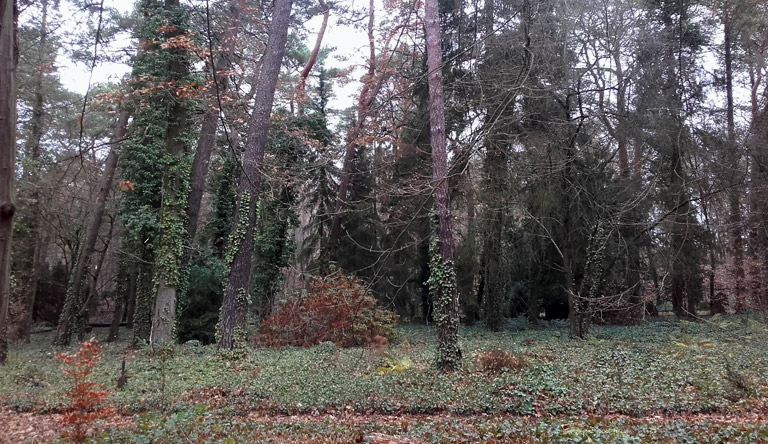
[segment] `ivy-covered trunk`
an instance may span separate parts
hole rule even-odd
[[[165,155],[163,159],[164,170],[162,182],[162,198],[159,242],[155,262],[155,274],[154,281],[157,287],[152,318],[151,345],[158,345],[172,341],[176,315],[176,305],[182,283],[182,259],[184,252],[183,245],[187,238],[186,221],[186,212],[190,171],[188,140],[192,139],[188,133],[188,125],[190,101],[187,97],[187,85],[195,85],[189,77],[190,48],[183,44],[187,33],[187,12],[179,6],[179,0],[165,0],[165,8],[167,16],[164,35],[165,43],[158,48],[157,56],[167,63],[167,80],[172,86],[165,91],[164,99],[168,101],[167,127],[165,141]]]
[[[253,226],[256,219],[256,210],[261,178],[260,170],[264,157],[274,95],[286,45],[292,0],[275,0],[266,51],[263,57],[261,70],[258,82],[253,111],[249,123],[248,135],[239,176],[237,222],[230,237],[227,254],[231,268],[225,290],[221,311],[219,330],[219,347],[231,350],[241,339],[238,334],[244,327],[248,301],[253,250]]]
[[[431,250],[430,272],[430,288],[435,309],[434,318],[438,332],[438,350],[436,366],[441,370],[455,370],[460,367],[462,354],[459,342],[459,297],[456,285],[456,274],[454,268],[454,245],[448,181],[448,175],[442,72],[440,25],[437,0],[425,0],[425,19],[429,97],[430,131],[432,154],[433,182],[435,203],[437,214],[437,246]]]
[[[145,343],[150,340],[151,328],[151,319],[154,302],[152,261],[154,258],[154,254],[150,248],[144,248],[141,254],[136,277],[136,291],[133,321],[133,345],[137,345]]]

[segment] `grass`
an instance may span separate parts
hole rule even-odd
[[[554,323],[538,329],[510,329],[501,333],[491,333],[479,328],[463,328],[464,367],[456,373],[439,374],[432,367],[435,339],[432,327],[399,326],[400,340],[386,349],[340,349],[328,343],[314,348],[250,349],[238,359],[220,354],[214,346],[178,346],[170,352],[129,349],[125,343],[106,344],[102,363],[94,370],[94,380],[114,390],[122,359],[126,359],[129,380],[126,389],[113,391],[108,402],[133,421],[131,427],[111,431],[106,442],[214,442],[240,436],[232,442],[255,441],[352,442],[373,431],[430,442],[604,442],[768,442],[768,424],[762,420],[768,393],[768,330],[752,318],[731,316],[698,323],[662,320],[635,327],[594,327],[588,340],[571,341],[564,326]],[[13,346],[8,364],[0,374],[0,403],[14,411],[42,415],[58,413],[66,403],[67,384],[47,335],[36,335],[32,344]],[[501,350],[519,358],[523,368],[498,372],[482,372],[481,357],[487,350]]]

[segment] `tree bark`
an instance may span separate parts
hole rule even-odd
[[[302,106],[306,100],[305,92],[307,79],[311,71],[317,60],[321,47],[322,42],[327,25],[330,13],[330,8],[323,0],[319,0],[320,6],[324,8],[323,19],[322,23],[317,35],[315,44],[309,58],[300,75],[295,94],[295,99],[298,109],[298,115],[303,115],[304,111]]]
[[[442,290],[439,295],[433,295],[436,311],[435,317],[438,333],[438,348],[437,367],[441,370],[457,370],[461,364],[461,349],[459,343],[459,300],[454,269],[454,244],[448,180],[448,170],[442,73],[441,35],[437,0],[425,0],[425,14],[424,18],[426,35],[430,125],[434,195],[438,221],[439,254],[442,265],[446,267],[445,282],[441,283]]]
[[[110,325],[108,336],[105,342],[112,342],[116,341],[119,337],[119,329],[125,310],[125,300],[124,295],[118,295],[115,300],[115,307],[112,321]]]
[[[161,227],[159,247],[156,254],[154,280],[157,284],[150,337],[150,345],[157,346],[172,342],[176,317],[176,307],[182,284],[182,259],[184,255],[183,243],[188,237],[185,221],[188,195],[184,193],[188,179],[185,175],[184,161],[189,151],[184,139],[189,125],[189,106],[187,100],[177,94],[168,112],[168,124],[166,132],[165,149],[166,165],[162,182]],[[171,58],[168,64],[168,72],[171,83],[181,84],[189,71],[188,60],[185,49],[170,49],[168,52]],[[165,9],[172,12],[179,7],[179,0],[165,0]],[[176,23],[177,30],[166,37],[171,38],[184,34],[184,23]]]
[[[121,257],[118,261],[118,274],[116,278],[115,301],[115,309],[106,342],[112,342],[117,340],[119,336],[119,329],[123,318],[126,313],[128,302],[130,295],[131,279],[134,274],[125,257]]]
[[[7,358],[8,307],[10,294],[10,257],[15,209],[13,201],[13,190],[15,165],[16,115],[16,89],[15,74],[18,57],[18,48],[16,40],[16,28],[18,12],[15,0],[0,0],[0,365],[5,365]]]
[[[67,298],[61,315],[54,344],[64,346],[69,345],[73,331],[83,327],[76,325],[84,321],[81,317],[83,305],[85,301],[84,288],[85,278],[90,266],[95,249],[98,236],[103,220],[107,201],[117,167],[119,154],[119,144],[125,138],[127,125],[130,115],[129,111],[123,110],[119,116],[111,140],[111,148],[106,160],[93,213],[86,232],[85,242],[80,251],[71,286],[67,294]]]
[[[727,134],[728,150],[727,157],[730,161],[725,164],[731,170],[728,175],[730,179],[729,202],[729,216],[728,220],[730,228],[731,243],[730,247],[733,263],[732,275],[734,284],[734,295],[736,303],[735,309],[738,313],[746,309],[744,297],[745,290],[744,283],[745,277],[743,253],[743,233],[741,207],[741,191],[740,187],[741,179],[739,174],[741,157],[736,141],[734,110],[733,85],[732,19],[730,2],[726,1],[723,5],[724,39],[724,54],[726,85],[726,94]]]
[[[253,110],[249,124],[249,130],[239,176],[238,195],[238,220],[234,227],[229,247],[232,255],[231,267],[221,308],[219,347],[227,349],[233,348],[240,339],[235,330],[244,328],[250,282],[253,250],[253,228],[256,218],[256,210],[261,180],[261,169],[266,147],[271,112],[278,78],[286,45],[292,0],[275,0],[266,51],[263,58]]]
[[[40,161],[45,99],[43,92],[43,82],[46,70],[45,54],[47,42],[47,30],[48,0],[42,0],[41,5],[41,23],[37,65],[34,80],[34,100],[30,125],[30,137],[27,142],[26,152],[29,159],[28,165],[29,169],[25,168],[23,180],[30,185],[32,189],[29,196],[30,202],[28,209],[29,240],[32,244],[31,255],[28,265],[27,279],[28,283],[26,287],[24,318],[21,322],[20,335],[26,343],[30,341],[34,305],[39,281],[41,249],[42,247],[40,191],[40,178],[41,168]]]
[[[211,156],[216,144],[216,135],[221,111],[219,98],[221,94],[226,94],[230,80],[230,71],[233,65],[232,61],[235,55],[236,41],[239,33],[241,12],[244,7],[245,0],[233,0],[230,5],[230,18],[232,22],[224,34],[223,50],[212,67],[214,82],[209,93],[214,95],[210,100],[203,118],[200,135],[194,157],[190,179],[190,189],[187,207],[187,235],[191,245],[194,241],[198,226],[200,208],[205,187],[206,178],[208,174]]]
[[[137,268],[133,312],[133,337],[132,342],[134,346],[147,343],[149,342],[151,333],[152,312],[154,305],[153,267],[154,261],[154,256],[152,251],[145,246],[141,250],[139,261]]]

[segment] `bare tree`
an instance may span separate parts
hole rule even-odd
[[[92,259],[95,252],[99,233],[103,220],[107,201],[117,167],[119,154],[118,153],[120,141],[125,138],[127,125],[130,115],[129,111],[122,111],[119,116],[111,140],[111,147],[107,157],[92,215],[86,232],[85,241],[79,253],[72,282],[65,305],[60,318],[55,341],[56,345],[66,345],[70,343],[73,330],[84,314],[86,309],[85,298],[85,292],[86,276],[91,266]]]

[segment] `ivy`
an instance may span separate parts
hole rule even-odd
[[[246,190],[242,193],[239,205],[239,212],[236,229],[230,234],[227,244],[227,249],[225,253],[225,262],[231,266],[242,242],[245,238],[248,229],[250,201],[251,197],[250,191]]]
[[[429,246],[429,260],[430,276],[427,281],[434,306],[433,319],[438,329],[439,337],[436,360],[436,366],[442,370],[455,370],[461,366],[461,349],[459,345],[458,330],[458,319],[452,319],[451,312],[454,308],[454,301],[457,290],[455,266],[452,260],[444,260],[440,252],[439,238],[437,234],[437,216],[433,209],[430,214],[433,228]]]

